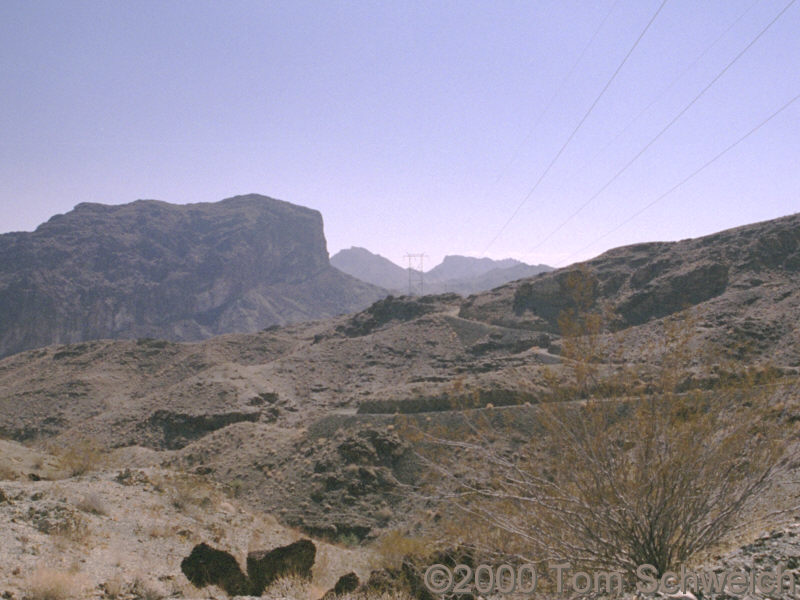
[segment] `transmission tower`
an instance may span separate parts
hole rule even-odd
[[[408,291],[409,296],[414,295],[415,288],[418,288],[418,295],[424,295],[424,276],[423,265],[425,254],[423,253],[415,254],[407,253],[405,256],[408,262],[408,274],[409,276]]]

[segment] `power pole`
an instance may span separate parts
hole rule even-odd
[[[415,254],[407,253],[405,256],[408,262],[408,271],[409,277],[408,292],[409,296],[413,295],[414,281],[416,279],[418,280],[419,290],[419,295],[424,295],[424,275],[423,266],[425,254],[423,253]]]

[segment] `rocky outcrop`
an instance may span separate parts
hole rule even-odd
[[[174,205],[148,199],[123,205],[79,204],[68,214],[55,216],[34,231],[0,235],[0,356],[54,343],[72,343],[90,339],[155,337],[178,341],[197,340],[223,333],[254,331],[273,325],[319,318],[358,310],[385,295],[382,290],[341,273],[329,264],[321,215],[317,211],[262,196],[248,194],[213,203]]]
[[[352,317],[346,325],[340,326],[338,330],[348,336],[353,337],[368,335],[380,327],[392,321],[409,321],[421,316],[441,310],[441,304],[458,302],[458,297],[454,294],[444,294],[440,296],[425,296],[421,298],[416,298],[407,296],[396,298],[391,295],[375,303],[365,310]]]
[[[353,572],[349,572],[339,578],[333,588],[324,594],[323,600],[334,600],[336,597],[354,592],[358,589],[360,582],[357,574]]]
[[[685,309],[714,302],[713,313],[722,314],[743,310],[761,298],[772,304],[785,300],[796,293],[800,274],[800,213],[787,217],[740,227],[700,238],[669,243],[665,242],[644,243],[614,249],[584,263],[509,284],[485,294],[469,298],[461,307],[460,316],[504,326],[552,332],[558,331],[558,314],[572,306],[570,286],[582,272],[591,273],[593,281],[586,290],[595,306],[606,304],[612,306],[618,317],[617,328],[640,325]],[[753,297],[752,290],[763,285],[761,292]]]
[[[195,546],[188,557],[183,559],[180,566],[183,573],[194,586],[200,588],[210,585],[215,585],[221,588],[230,596],[248,594],[251,586],[236,560],[231,554],[225,551],[216,549],[204,543]]]
[[[304,539],[288,545],[268,550],[250,552],[247,557],[247,575],[243,573],[236,559],[227,551],[216,549],[204,543],[197,544],[191,552],[181,563],[181,570],[190,582],[198,588],[213,585],[220,587],[231,596],[238,595],[252,595],[260,597],[268,586],[282,577],[294,576],[303,579],[311,579],[311,571],[315,561],[316,547],[312,541]]]

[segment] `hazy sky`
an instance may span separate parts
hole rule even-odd
[[[610,247],[642,241],[681,239],[800,211],[800,100],[789,107],[702,172],[612,234],[586,247],[645,207],[800,93],[800,2],[794,4],[667,131],[601,194],[596,193],[676,116],[740,53],[791,0],[668,0],[605,92],[535,191],[523,202],[661,6],[661,0],[418,1],[124,2],[2,0],[0,4],[0,231],[28,230],[83,201],[117,204],[148,197],[177,203],[214,201],[252,191],[321,210],[330,252],[358,244],[402,264],[405,252],[426,252],[430,266],[449,253],[560,264],[593,256]],[[572,220],[565,219],[596,195]]]

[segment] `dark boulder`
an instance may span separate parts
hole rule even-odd
[[[230,595],[245,595],[249,593],[250,586],[236,559],[228,552],[216,549],[204,543],[195,546],[189,556],[183,559],[181,563],[181,570],[190,582],[195,586],[199,588],[209,585],[215,585],[221,588]]]
[[[327,592],[323,597],[323,600],[330,600],[337,596],[354,592],[358,589],[360,582],[356,573],[350,572],[340,577],[332,589]]]

